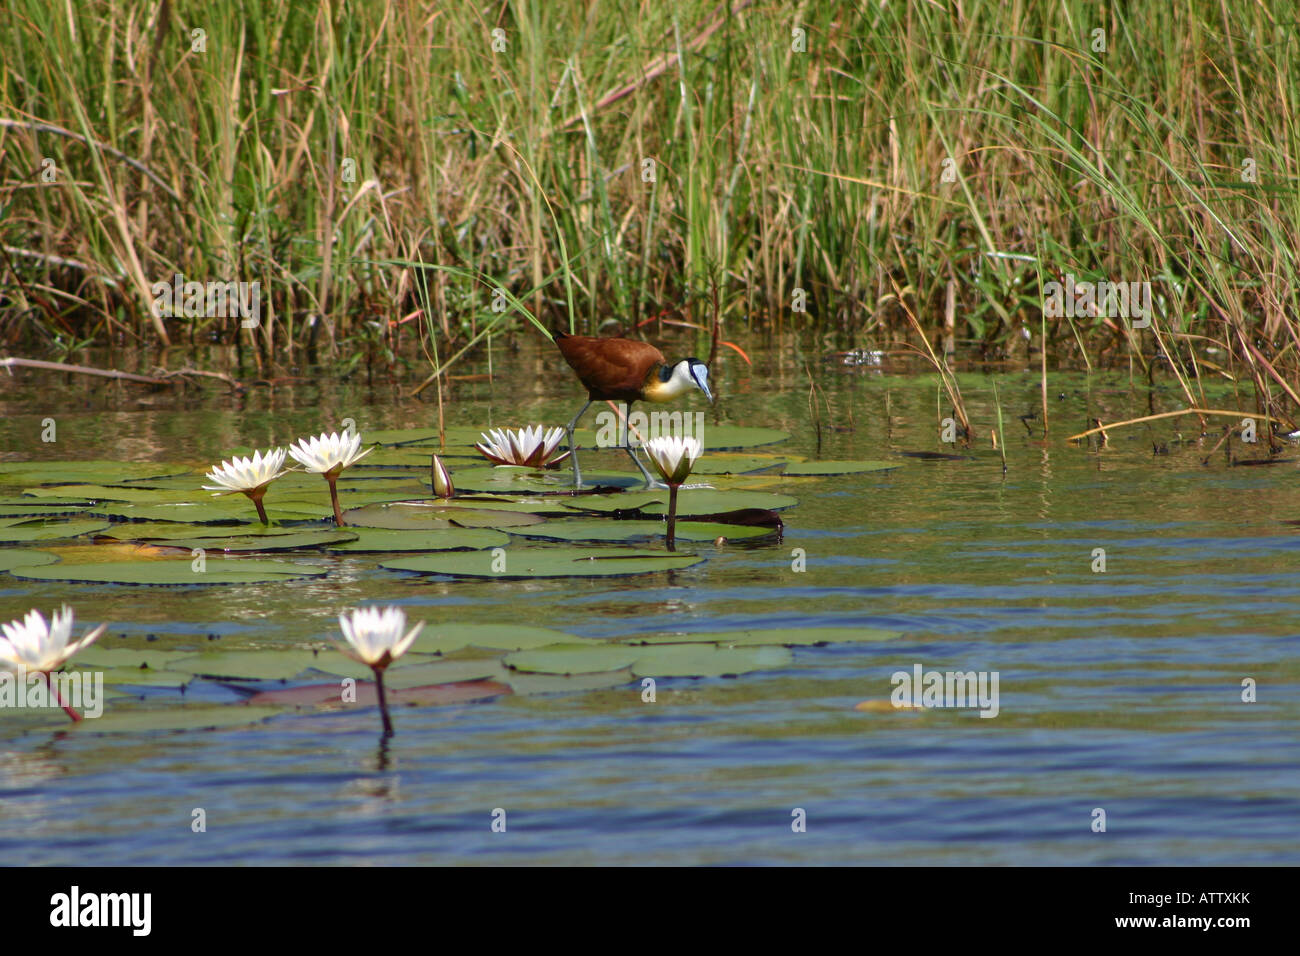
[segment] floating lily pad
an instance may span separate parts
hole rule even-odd
[[[639,538],[662,538],[666,532],[666,522],[662,520],[613,520],[606,518],[577,519],[551,521],[539,526],[516,529],[514,533],[527,537],[571,541],[626,541]],[[675,532],[677,540],[712,541],[720,537],[739,539],[761,536],[772,532],[768,528],[739,526],[706,522],[679,521]]]
[[[49,461],[45,462],[0,462],[0,484],[26,484],[32,482],[44,484],[72,482],[96,483],[170,476],[191,473],[192,469],[186,466],[150,463],[130,463],[115,461]]]
[[[156,732],[195,731],[257,723],[277,715],[279,711],[270,707],[252,707],[241,704],[219,706],[188,706],[120,708],[107,709],[101,718],[84,720],[70,725],[77,733]]]
[[[777,511],[797,505],[797,499],[786,495],[763,492],[683,488],[678,494],[678,517],[696,515],[710,515],[746,509]],[[652,490],[622,495],[596,496],[574,500],[568,503],[569,508],[576,511],[625,512],[652,515],[667,515],[668,490]]]
[[[353,528],[354,540],[329,547],[330,552],[354,553],[415,552],[465,550],[476,550],[507,546],[510,539],[506,533],[489,529],[466,529],[453,527],[444,529],[412,530],[401,530],[370,528]]]
[[[0,550],[0,572],[6,572],[18,567],[25,566],[32,567],[53,564],[59,560],[57,556],[46,551],[24,548],[6,548]]]
[[[195,653],[191,651],[148,648],[144,649],[109,647],[97,642],[78,653],[69,666],[111,669],[134,670],[168,670],[175,661],[193,657]]]
[[[514,624],[454,624],[435,625],[427,624],[413,645],[413,651],[444,654],[470,646],[494,650],[520,650],[558,644],[586,644],[588,640],[564,632],[547,628]]]
[[[109,527],[109,522],[88,518],[79,518],[67,520],[35,518],[5,527],[0,527],[0,543],[21,543],[71,538],[93,533]]]
[[[510,579],[540,577],[584,577],[630,575],[682,569],[701,563],[704,559],[698,555],[616,549],[600,550],[574,548],[508,549],[504,556],[504,565],[499,564],[492,551],[429,555],[383,562],[380,567],[390,570],[465,577]]]
[[[87,513],[91,515],[130,521],[155,521],[202,524],[260,523],[254,505],[242,495],[232,495],[200,500],[152,504],[136,504],[120,502],[108,502],[92,506]],[[332,508],[326,493],[324,503],[318,506],[307,504],[290,504],[275,500],[271,493],[263,500],[269,520],[274,522],[318,520],[332,515]]]
[[[657,645],[695,643],[711,643],[724,648],[763,645],[808,646],[835,643],[870,643],[893,640],[903,636],[902,632],[865,628],[789,628],[765,630],[743,630],[720,632],[694,632],[686,634],[666,634],[635,637],[627,642],[633,644]]]
[[[651,647],[634,662],[632,669],[635,677],[712,677],[733,676],[758,670],[779,668],[789,665],[794,658],[785,647],[767,646],[736,648],[720,648],[708,645],[680,644]]]
[[[697,460],[692,470],[693,475],[734,475],[751,473],[789,463],[789,459],[775,456],[751,456],[719,454],[715,455],[704,455]]]
[[[188,550],[199,549],[207,551],[236,553],[243,552],[265,552],[314,548],[320,548],[330,545],[343,545],[356,539],[358,535],[341,529],[302,531],[293,534],[240,534],[223,537],[213,536],[182,539],[168,539],[157,542],[158,546]]]
[[[822,460],[791,463],[785,467],[784,474],[790,476],[819,476],[842,475],[895,469],[901,466],[897,462],[877,461],[840,461]]]
[[[517,695],[533,695],[575,692],[615,688],[629,684],[634,680],[630,667],[612,671],[566,675],[557,675],[516,670],[509,671],[504,679]]]
[[[453,474],[453,481],[458,490],[470,492],[515,493],[530,493],[539,494],[571,491],[573,487],[571,470],[566,461],[563,468],[552,470],[540,470],[518,466],[493,466],[489,465],[457,470]],[[640,475],[629,472],[599,471],[583,469],[583,485],[616,488],[643,487],[644,481]]]
[[[248,680],[289,680],[309,671],[317,671],[357,679],[366,678],[372,674],[371,669],[330,648],[320,650],[263,648],[252,650],[218,651],[183,657],[169,663],[172,669],[205,677]]]
[[[435,660],[424,662],[414,659],[399,661],[385,673],[385,685],[400,688],[483,679],[497,679],[503,677],[505,672],[498,657],[481,659],[465,660]]]
[[[349,702],[344,700],[341,686],[337,683],[317,684],[259,692],[248,699],[249,705],[356,707],[360,708],[378,706],[378,697],[375,682],[359,680],[351,690]],[[385,680],[386,699],[391,706],[442,706],[489,699],[511,693],[511,686],[496,681],[478,680],[401,688],[392,687],[390,681]]]
[[[644,651],[640,648],[615,644],[605,644],[577,645],[565,644],[538,649],[515,652],[503,658],[503,663],[508,667],[515,670],[559,675],[580,674],[615,671],[632,666]]]
[[[349,527],[365,527],[412,531],[457,528],[507,528],[541,523],[545,519],[537,515],[522,512],[442,506],[435,499],[428,502],[401,502],[372,505],[346,512],[344,518]]]
[[[146,541],[157,543],[191,538],[212,537],[221,534],[224,529],[221,525],[178,522],[145,521],[114,524],[98,536],[124,541]],[[231,535],[268,537],[277,536],[293,536],[303,533],[302,527],[255,524],[234,524],[225,526]]]
[[[324,576],[327,572],[322,568],[270,560],[232,559],[209,559],[203,572],[193,570],[191,557],[164,560],[126,560],[108,563],[57,564],[40,567],[23,566],[12,569],[9,573],[26,580],[46,580],[82,583],[107,583],[137,585],[183,586],[187,585],[250,584],[287,581],[299,578]]]

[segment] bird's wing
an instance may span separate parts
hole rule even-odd
[[[662,354],[655,346],[630,339],[568,336],[556,342],[566,360],[590,391],[635,391],[640,389],[649,370],[665,361]]]

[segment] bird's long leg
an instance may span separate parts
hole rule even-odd
[[[574,488],[582,488],[581,475],[574,439],[574,431],[575,427],[592,403],[592,399],[589,399],[566,427],[566,431],[573,469]]]
[[[668,487],[655,479],[644,466],[630,445],[630,424],[631,402],[625,403],[624,440],[623,447],[642,474],[648,489]]]

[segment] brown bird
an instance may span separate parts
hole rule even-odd
[[[650,344],[625,338],[578,336],[556,331],[552,336],[561,354],[588,391],[588,400],[566,428],[570,450],[574,450],[574,428],[593,402],[607,400],[624,402],[625,416],[630,419],[632,403],[638,400],[659,403],[669,402],[693,388],[699,388],[712,403],[713,397],[708,385],[708,367],[697,358],[689,357],[669,365],[660,351]],[[658,485],[630,447],[630,438],[625,425],[623,446],[644,477],[647,487]],[[581,474],[575,450],[572,456],[575,487],[581,487]]]

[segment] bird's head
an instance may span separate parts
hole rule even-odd
[[[708,380],[709,371],[707,365],[697,358],[690,357],[681,360],[672,367],[668,381],[673,391],[679,394],[693,387],[697,388],[702,391],[711,403],[715,400],[709,387]]]

